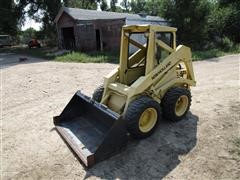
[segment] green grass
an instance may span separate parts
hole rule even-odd
[[[90,63],[101,63],[105,62],[112,63],[118,63],[119,61],[119,54],[116,52],[90,52],[86,53],[80,52],[70,52],[63,55],[57,55],[57,56],[52,53],[57,51],[57,49],[55,48],[49,48],[45,47],[41,48],[34,48],[30,49],[26,47],[13,47],[11,48],[0,48],[0,53],[3,52],[14,53],[21,54],[48,60],[52,60],[60,62],[69,62]],[[192,53],[193,61],[203,60],[206,59],[218,57],[231,54],[235,54],[240,53],[240,44],[239,46],[235,46],[235,47],[228,51],[226,51],[218,49],[213,49],[202,51],[193,51]]]
[[[66,62],[72,62],[89,63],[98,63],[107,62],[116,63],[119,61],[119,57],[117,53],[101,52],[81,53],[83,52],[72,52],[64,55],[58,56],[54,58],[55,61]]]
[[[226,51],[219,49],[214,49],[203,51],[193,51],[192,53],[192,57],[193,61],[202,60],[218,57],[224,56],[225,55],[236,54],[240,53],[240,46],[236,47],[235,47],[228,51]]]
[[[77,62],[86,63],[91,62],[95,63],[108,62],[114,63],[118,62],[119,56],[117,53],[101,52],[81,53],[83,52],[73,52],[61,56],[55,57],[55,59],[53,60],[64,62]],[[195,61],[207,59],[224,56],[224,55],[235,54],[240,53],[240,47],[236,48],[235,48],[229,51],[224,51],[219,49],[215,49],[204,51],[192,51],[193,61]]]
[[[101,63],[105,62],[114,63],[118,63],[119,59],[119,54],[115,52],[90,52],[86,53],[80,52],[71,52],[61,55],[54,55],[54,52],[58,51],[56,49],[44,47],[40,48],[34,48],[30,49],[26,47],[14,47],[10,48],[0,48],[0,53],[14,53],[31,56],[33,57],[42,58],[48,60],[53,60],[61,62],[70,62],[89,63]]]

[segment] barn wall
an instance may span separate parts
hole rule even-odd
[[[58,45],[60,49],[65,49],[64,44],[62,32],[62,28],[70,27],[74,27],[75,46],[77,50],[84,51],[94,51],[97,49],[96,30],[98,29],[100,33],[100,35],[101,49],[104,50],[117,51],[120,49],[121,31],[122,26],[125,25],[125,19],[121,19],[107,20],[109,19],[101,20],[94,20],[76,21],[71,18],[68,14],[64,13],[63,13],[56,24],[58,36]]]
[[[95,27],[95,22],[93,21],[78,21],[75,25],[75,29],[76,29],[75,33],[76,47],[78,50],[84,51],[88,51],[95,50],[96,48]]]
[[[118,51],[120,47],[121,33],[121,29],[124,24],[125,26],[125,19],[119,19],[117,20],[103,20],[99,21],[96,27],[96,28],[100,29],[101,33],[102,46],[104,50],[116,50]]]
[[[83,21],[79,21],[76,23],[76,27],[75,36],[77,49],[84,51],[96,50],[97,49],[96,40],[96,30],[98,29],[100,32],[101,49],[106,50],[119,50],[120,45],[121,29],[122,27],[125,23],[125,19],[118,19],[116,20],[101,20]]]
[[[128,25],[137,24],[156,24],[167,25],[167,22],[153,21],[149,20],[133,19],[113,19],[91,20],[75,20],[70,16],[66,13],[64,11],[56,24],[58,36],[58,40],[59,48],[64,48],[63,37],[62,32],[62,28],[73,27],[74,31],[75,47],[77,50],[86,51],[92,51],[97,49],[96,29],[100,31],[100,49],[105,50],[111,50],[115,51],[120,49],[121,31],[122,26],[126,24]],[[143,40],[139,37],[133,37],[140,42]],[[134,51],[134,47],[130,47],[130,51]]]

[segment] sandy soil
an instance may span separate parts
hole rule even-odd
[[[68,148],[53,128],[52,117],[61,112],[76,90],[81,89],[86,95],[91,95],[95,87],[103,81],[102,77],[114,68],[116,64],[84,64],[51,62],[30,58],[25,62],[18,62],[19,56],[14,54],[0,54],[1,74],[1,108],[1,130],[2,144],[1,161],[2,179],[82,179],[86,178],[93,179],[97,178],[110,179],[212,179],[240,179],[240,157],[230,152],[234,147],[233,139],[240,136],[240,98],[239,93],[240,83],[239,79],[240,55],[228,56],[194,63],[194,68],[196,75],[197,87],[192,88],[193,101],[190,112],[185,119],[177,123],[166,123],[159,127],[152,137],[147,139],[130,143],[125,151],[107,160],[100,163],[88,170],[83,167]]]

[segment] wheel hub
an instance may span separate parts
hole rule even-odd
[[[157,121],[157,111],[153,108],[147,108],[141,115],[139,121],[139,129],[143,132],[145,133],[150,131],[155,125]]]
[[[179,97],[175,105],[175,112],[177,116],[181,116],[186,112],[188,105],[189,101],[187,96],[185,95],[183,95]]]

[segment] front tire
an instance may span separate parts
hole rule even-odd
[[[92,99],[100,103],[103,95],[104,90],[104,86],[102,85],[101,85],[97,87],[94,92],[92,96]]]
[[[130,103],[126,112],[124,116],[125,121],[126,120],[128,132],[135,138],[141,139],[144,138],[149,137],[154,131],[160,119],[161,115],[161,108],[157,102],[151,98],[147,96],[143,96],[135,100]]]
[[[164,96],[161,103],[164,118],[168,120],[175,121],[180,121],[187,113],[190,107],[191,103],[191,93],[188,89],[181,87],[176,87],[169,89]]]

